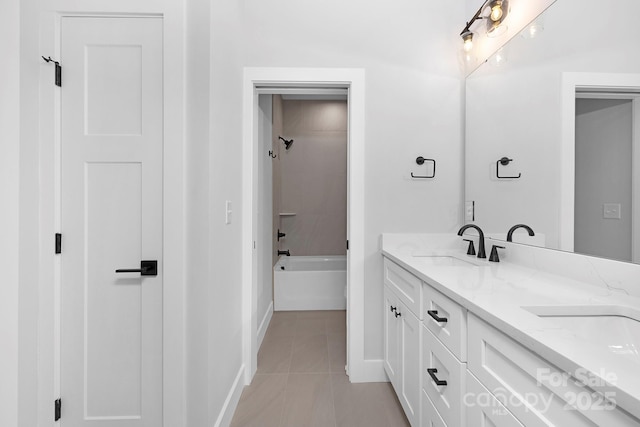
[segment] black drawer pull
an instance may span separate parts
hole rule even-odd
[[[397,307],[390,306],[390,310],[391,312],[395,312],[397,309]]]
[[[397,311],[396,310],[395,315],[396,319],[397,317],[401,316],[401,313]]]
[[[434,383],[439,386],[447,386],[447,381],[438,379],[436,375],[438,371],[438,370],[434,368],[428,368],[427,371]]]
[[[436,321],[441,323],[445,323],[449,320],[447,318],[439,317],[438,315],[438,311],[436,310],[428,310],[427,313],[430,316]]]

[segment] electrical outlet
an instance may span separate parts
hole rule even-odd
[[[465,221],[474,221],[475,219],[475,202],[473,201],[465,201]]]

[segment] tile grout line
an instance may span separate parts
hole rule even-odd
[[[283,427],[284,426],[283,422],[284,414],[286,406],[287,398],[287,390],[290,377],[290,373],[287,373],[287,378],[285,384],[285,386],[283,392],[283,398],[281,412],[279,421],[278,425],[279,427]]]
[[[278,425],[280,427],[284,427],[284,415],[286,407],[287,399],[287,391],[291,374],[291,366],[293,357],[295,337],[294,335],[291,342],[291,349],[289,358],[289,362],[286,375],[287,375],[285,386],[283,392],[283,400],[280,418]],[[296,313],[294,320],[294,332],[297,327],[297,319],[298,317]]]
[[[332,406],[334,423],[334,427],[337,427],[337,416],[335,406],[335,396],[333,383],[331,371],[331,367],[329,366],[328,380],[330,385],[331,393],[331,404]],[[329,353],[328,348],[329,345],[328,340],[328,335],[326,336],[327,342],[327,353]]]

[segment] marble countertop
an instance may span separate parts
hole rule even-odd
[[[383,238],[382,249],[383,255],[401,266],[485,321],[559,368],[569,373],[588,371],[589,378],[597,380],[593,389],[602,392],[613,392],[617,404],[636,417],[640,418],[640,350],[635,348],[636,354],[621,354],[610,351],[605,344],[591,336],[586,337],[576,331],[563,328],[551,317],[540,317],[532,313],[531,307],[568,307],[570,311],[581,315],[597,313],[603,309],[613,307],[631,317],[640,320],[640,298],[605,286],[595,286],[567,277],[507,261],[496,263],[466,255],[460,248],[459,237],[454,244],[450,242],[438,249],[417,250],[415,245],[386,244]],[[445,266],[433,265],[424,255],[441,256],[453,256],[477,265]],[[603,329],[608,326],[603,322]]]

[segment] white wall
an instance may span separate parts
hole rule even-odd
[[[462,189],[461,112],[461,72],[458,60],[459,35],[463,5],[459,3],[431,2],[412,0],[376,5],[363,0],[313,3],[288,0],[273,2],[245,0],[244,7],[245,66],[286,67],[325,67],[364,68],[366,73],[366,111],[365,174],[365,235],[365,358],[382,359],[382,259],[379,246],[379,237],[382,232],[455,232],[461,224],[460,210]],[[414,181],[409,178],[410,171],[416,171],[415,159],[420,155],[438,159],[438,175],[434,181]]]
[[[602,3],[595,0],[564,0],[554,3],[544,14],[544,31],[534,39],[515,38],[504,48],[508,59],[500,68],[486,63],[466,79],[466,200],[476,200],[476,221],[488,233],[505,233],[511,225],[523,222],[546,235],[546,246],[559,248],[559,225],[561,161],[561,89],[563,72],[591,72],[640,73],[640,57],[633,54],[637,49],[633,31],[634,17],[640,15],[640,3],[634,0],[624,0],[617,3],[615,10],[601,7]],[[499,181],[495,179],[495,161],[503,156],[515,159],[504,172],[522,173],[522,178],[515,181]],[[617,22],[606,28],[590,27],[578,32],[573,31],[566,22]]]
[[[0,69],[0,127],[2,131],[0,147],[0,198],[2,205],[0,212],[0,223],[2,227],[2,239],[0,239],[0,254],[2,273],[2,284],[0,288],[0,341],[3,349],[0,353],[0,414],[2,414],[2,423],[10,427],[18,424],[18,291],[19,277],[18,273],[19,185],[19,151],[20,147],[19,116],[19,93],[20,59],[19,41],[20,33],[20,0],[10,0],[0,3],[0,49],[6,62]]]
[[[631,262],[632,256],[632,100],[588,99],[576,99],[575,175],[575,252]],[[603,203],[616,203],[621,205],[621,214],[619,219],[603,219]]]
[[[208,308],[210,329],[209,334],[208,382],[209,386],[209,425],[214,425],[242,366],[242,349],[241,224],[242,142],[242,78],[243,38],[241,22],[242,14],[242,3],[234,0],[218,0],[211,4],[211,27],[210,122],[211,126],[209,163],[210,245],[210,267]],[[233,201],[233,222],[225,226],[225,200]]]
[[[208,425],[209,415],[209,380],[207,374],[211,356],[209,352],[210,309],[209,304],[210,294],[215,295],[209,268],[211,253],[208,236],[210,230],[209,217],[210,213],[209,198],[209,165],[211,125],[210,121],[211,29],[211,1],[187,0],[186,5],[186,26],[185,49],[186,71],[185,152],[185,284],[185,363],[185,378],[186,426]]]
[[[293,256],[346,255],[347,223],[347,135],[348,111],[346,101],[336,100],[284,100],[283,119],[284,127],[282,135],[285,139],[293,139],[294,143],[289,150],[285,150],[282,141],[276,142],[281,145],[279,166],[281,171],[281,201],[283,212],[291,212],[297,215],[280,217],[280,229],[287,234],[280,242],[280,250],[289,250]]]

